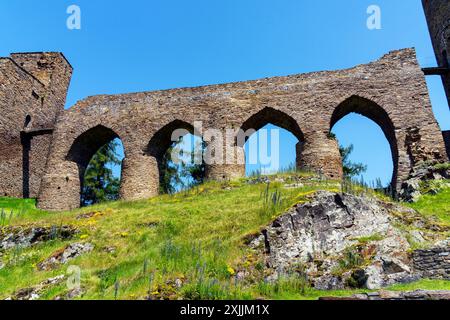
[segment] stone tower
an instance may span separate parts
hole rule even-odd
[[[442,76],[443,81],[450,107],[450,74],[449,70],[450,62],[450,1],[446,0],[422,0],[429,29],[438,65],[441,69],[436,73]]]
[[[21,197],[37,197],[53,137],[53,131],[58,115],[63,111],[67,92],[72,73],[72,67],[61,53],[40,53],[16,53],[4,58],[0,58],[0,174],[1,178],[0,189],[0,196]]]
[[[436,71],[428,74],[441,75],[449,107],[450,108],[450,0],[422,0],[423,5],[436,57],[438,65],[438,68],[432,68]],[[448,156],[450,160],[450,131],[444,131],[443,134]]]

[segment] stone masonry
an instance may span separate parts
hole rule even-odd
[[[159,164],[164,153],[172,142],[171,135],[174,130],[182,128],[199,135],[203,133],[193,129],[194,121],[202,121],[203,131],[210,128],[220,129],[225,137],[226,128],[258,130],[269,122],[287,130],[298,138],[297,163],[299,167],[320,171],[331,179],[342,179],[342,166],[337,142],[328,132],[342,118],[353,111],[374,120],[381,128],[390,144],[394,164],[393,185],[398,187],[421,162],[428,161],[436,163],[448,161],[442,134],[432,112],[424,76],[419,66],[413,48],[390,52],[378,61],[343,70],[320,72],[209,86],[117,95],[101,95],[86,98],[67,110],[62,109],[72,69],[60,53],[17,54],[1,60],[0,118],[0,169],[3,181],[0,185],[0,195],[38,197],[38,207],[49,210],[68,210],[80,206],[80,192],[86,167],[94,153],[103,145],[116,138],[120,138],[124,146],[125,156],[122,167],[121,198],[127,200],[147,198],[157,194],[159,187]],[[235,163],[206,165],[206,179],[226,179],[244,176],[245,164]],[[207,150],[214,153],[225,147],[207,140]],[[242,143],[232,142],[235,152],[243,152]]]
[[[37,197],[53,137],[53,131],[57,118],[63,111],[68,87],[72,72],[72,68],[61,53],[16,53],[7,58],[0,58],[0,171],[1,175],[0,190],[0,196],[21,197]]]
[[[440,247],[426,250],[415,250],[412,255],[413,259],[414,267],[416,271],[422,273],[423,277],[432,278],[450,279],[450,247]]]
[[[422,0],[423,5],[435,53],[438,64],[438,66],[448,70],[441,75],[446,92],[449,106],[450,109],[450,73],[448,69],[450,66],[450,1],[446,0]]]
[[[450,130],[446,131],[443,131],[443,135],[447,151],[448,158],[450,159]]]
[[[301,146],[298,150],[299,166],[320,170],[331,179],[341,179],[342,169],[337,142],[329,136],[330,130],[337,121],[351,112],[357,112],[370,118],[381,126],[390,144],[395,168],[393,180],[395,186],[408,177],[414,166],[423,161],[446,162],[447,158],[441,133],[432,112],[424,76],[416,60],[414,49],[407,49],[389,53],[378,61],[346,70],[313,73],[210,86],[118,95],[106,95],[91,97],[79,102],[59,117],[54,134],[54,140],[39,195],[39,207],[53,210],[71,209],[79,206],[79,195],[84,171],[90,159],[100,146],[119,136],[124,145],[125,155],[122,171],[121,197],[128,200],[150,197],[157,194],[159,178],[158,162],[171,142],[171,133],[180,127],[192,132],[194,121],[203,121],[203,129],[250,128],[257,130],[270,122],[290,131],[299,139]],[[244,172],[244,165],[234,164],[215,164],[207,166],[207,178],[224,179],[242,176]]]

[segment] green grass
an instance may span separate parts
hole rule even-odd
[[[13,226],[34,225],[58,226],[69,225],[77,227],[80,232],[70,241],[53,240],[19,251],[19,258],[8,251],[2,258],[7,264],[0,272],[0,299],[8,297],[19,289],[34,286],[46,279],[66,273],[68,266],[77,265],[81,271],[81,284],[84,294],[81,299],[114,299],[116,294],[118,299],[144,299],[150,295],[154,298],[229,299],[316,299],[321,296],[347,296],[361,291],[338,291],[322,292],[309,288],[303,279],[296,277],[286,277],[274,283],[264,283],[264,268],[262,263],[245,244],[247,237],[257,233],[266,225],[293,205],[305,201],[317,190],[340,191],[337,183],[323,182],[304,182],[300,188],[285,188],[279,183],[271,183],[268,190],[266,184],[248,185],[241,180],[223,183],[209,182],[192,190],[173,195],[164,195],[146,200],[131,202],[112,202],[67,212],[50,213],[38,210],[33,200],[0,199],[0,207],[6,211],[23,212],[5,220],[4,224]],[[94,251],[83,255],[51,271],[39,271],[35,266],[56,251],[73,242],[89,242],[95,245]],[[51,299],[68,291],[64,283],[48,288],[42,295],[42,299]],[[249,270],[250,275],[247,281],[236,281],[235,272],[242,269]],[[439,209],[434,210],[423,203],[421,209],[427,214],[441,215]],[[417,284],[448,288],[448,282],[431,282]],[[76,219],[81,213],[97,212],[93,217],[86,219]],[[175,279],[181,279],[184,284],[180,289],[175,286]],[[438,200],[448,194],[449,190],[436,196]],[[272,194],[276,194],[276,203],[270,204]],[[449,210],[442,202],[439,207]],[[108,252],[111,248],[115,248],[114,253]]]
[[[421,289],[422,290],[450,290],[450,281],[447,280],[423,279],[416,282],[405,284],[400,284],[394,285],[388,288],[389,290],[396,291],[412,291]]]
[[[418,202],[407,205],[418,211],[422,214],[429,217],[436,217],[441,222],[446,225],[450,226],[450,188],[443,188],[438,194],[434,195],[430,195],[428,194],[421,197]]]
[[[27,212],[36,211],[34,212],[40,211],[36,209],[36,200],[34,199],[28,199],[6,198],[1,198],[0,196],[0,211],[2,208],[8,211],[12,210],[16,212],[16,213],[22,210],[26,210]]]

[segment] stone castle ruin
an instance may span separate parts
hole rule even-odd
[[[449,107],[450,109],[450,2],[447,0],[422,0],[433,46],[438,65],[438,68],[431,68],[424,70],[426,75],[439,75],[441,76],[446,93]],[[443,133],[448,155],[450,159],[450,131],[444,131]]]
[[[290,131],[297,137],[297,167],[320,171],[330,179],[342,179],[342,165],[337,141],[329,134],[333,125],[349,113],[355,112],[370,118],[381,127],[390,145],[394,167],[392,186],[397,189],[421,163],[443,163],[449,161],[443,136],[449,141],[449,134],[441,132],[433,114],[423,71],[417,62],[414,49],[392,51],[377,61],[344,70],[320,72],[201,87],[126,94],[93,96],[80,101],[70,109],[64,110],[65,99],[73,68],[61,53],[19,53],[0,59],[0,169],[2,180],[0,184],[0,196],[38,198],[38,207],[49,210],[67,210],[79,207],[81,189],[85,170],[90,160],[99,148],[115,138],[121,138],[125,152],[122,168],[120,197],[127,201],[155,196],[159,189],[159,163],[170,144],[172,131],[181,128],[200,135],[193,127],[194,122],[202,120],[203,128],[257,130],[270,123]],[[219,180],[239,177],[245,175],[245,165],[238,163],[206,164],[206,178]],[[243,146],[236,142],[232,146],[237,152],[243,152]],[[444,4],[448,5],[447,1],[423,1]]]

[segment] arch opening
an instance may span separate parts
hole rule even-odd
[[[119,136],[111,129],[100,125],[88,130],[76,138],[67,155],[66,160],[76,163],[78,170],[78,176],[80,183],[80,205],[85,206],[106,201],[118,200],[119,196],[119,191],[121,179],[121,169],[122,161],[125,155],[122,143]]]
[[[245,152],[245,171],[247,176],[263,173],[264,174],[270,174],[296,170],[300,165],[300,160],[301,146],[304,141],[304,136],[298,124],[292,117],[281,111],[267,107],[252,116],[244,122],[241,128],[245,134],[245,140],[237,145],[244,148]]]
[[[394,126],[389,116],[385,110],[373,101],[357,96],[353,96],[340,104],[334,111],[330,123],[330,131],[337,139],[340,145],[341,155],[346,155],[346,159],[344,159],[344,172],[350,173],[349,166],[355,168],[359,163],[366,166],[367,171],[356,173],[358,180],[362,179],[370,185],[379,188],[385,188],[393,193],[395,192],[397,185],[398,159],[398,149]]]
[[[159,184],[159,193],[166,194],[164,193],[172,194],[190,188],[203,182],[205,177],[205,164],[203,160],[203,153],[205,148],[205,144],[201,136],[195,132],[193,125],[180,120],[175,120],[161,128],[151,139],[147,147],[146,154],[155,158],[158,166]]]

